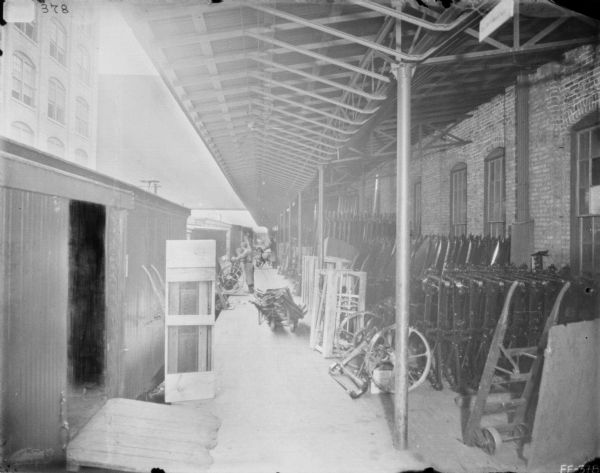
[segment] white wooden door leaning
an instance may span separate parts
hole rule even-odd
[[[215,397],[215,374],[212,367],[212,338],[215,319],[215,250],[215,240],[168,240],[166,250],[166,300],[165,333],[165,402],[175,402],[205,399]]]

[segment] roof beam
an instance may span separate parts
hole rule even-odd
[[[275,108],[269,109],[262,104],[258,103],[255,105],[257,105],[272,113],[276,113],[315,125],[320,128],[328,129],[337,133],[341,133],[347,135],[353,134],[353,132],[344,130],[304,117],[301,115],[295,114],[281,109]],[[286,121],[284,122],[274,118],[273,120],[278,122],[301,130],[333,141],[342,142],[342,143],[347,141],[351,138],[338,138],[316,131],[311,128],[292,122]]]
[[[325,96],[301,89],[285,83],[267,78],[259,74],[251,73],[252,76],[269,84],[288,89],[302,95],[306,95],[331,104],[362,114],[373,114],[377,109],[377,107],[373,109],[361,109],[348,104],[343,103]]]
[[[204,65],[210,58],[203,56],[193,55],[174,60],[172,63],[172,68],[178,68],[195,67]],[[248,54],[248,51],[231,53],[233,52],[217,54],[213,58],[215,63],[236,62],[245,60]],[[348,44],[346,40],[337,39],[335,40],[317,42],[302,44],[303,48],[309,50],[342,45],[343,46]],[[282,48],[269,48],[261,50],[263,53],[271,55],[285,54],[290,52],[289,50]],[[366,36],[364,37],[373,40],[376,36]]]
[[[300,140],[307,141],[314,144],[327,147],[337,151],[340,147],[335,147],[321,141],[315,140],[300,134],[281,128],[269,128],[268,132],[269,131],[275,131],[278,133],[285,133],[285,134]],[[281,121],[276,121],[280,123],[285,124],[285,122]]]
[[[270,156],[266,154],[258,155],[258,161],[262,164],[267,163],[271,166],[273,166],[292,174],[305,177],[309,177],[313,175],[314,171],[311,173],[310,171],[302,169],[282,161],[274,156]]]
[[[263,157],[275,160],[282,165],[288,166],[295,170],[301,171],[308,177],[313,177],[318,167],[318,166],[308,162],[301,162],[295,161],[291,162],[287,160],[281,160],[282,156],[273,152],[269,150],[263,150],[258,157],[259,160]]]
[[[249,36],[260,41],[268,42],[281,48],[296,52],[322,61],[331,64],[371,77],[384,82],[391,82],[388,77],[367,69],[353,65],[347,62],[332,58],[313,51],[305,47],[301,47],[263,35],[252,33],[247,33],[247,36]]]
[[[506,50],[493,50],[434,57],[424,60],[423,64],[431,66],[436,65],[446,65],[450,63],[456,63],[460,61],[484,59],[488,59],[496,57],[509,57],[518,54],[525,54],[539,52],[556,49],[559,50],[574,46],[586,44],[592,44],[597,41],[597,37],[592,36],[573,39],[533,45],[531,46],[523,46],[517,49],[513,48]]]
[[[366,40],[361,37],[350,34],[334,28],[319,24],[313,21],[283,11],[257,4],[251,4],[250,7],[268,14],[285,19],[291,22],[297,23],[347,40],[354,43],[359,44],[388,55],[392,58],[405,61],[419,62],[427,58],[434,50],[434,48],[429,49],[425,54],[407,54],[372,41]]]
[[[466,20],[471,15],[468,13],[464,13],[450,23],[434,23],[411,15],[398,10],[381,5],[368,0],[349,0],[350,3],[361,6],[363,7],[406,22],[434,32],[444,32],[453,30]]]
[[[324,164],[329,161],[329,159],[316,156],[312,153],[308,153],[304,150],[299,149],[295,147],[273,140],[268,137],[263,135],[262,138],[263,146],[266,146],[276,152],[282,151],[290,156],[288,157],[296,157],[302,160],[309,161],[315,164]]]
[[[299,75],[308,79],[326,84],[333,87],[361,96],[369,100],[385,100],[385,96],[376,94],[372,94],[356,88],[350,87],[345,85],[328,79],[324,77],[305,72],[301,70],[283,65],[283,64],[267,60],[254,56],[250,57],[256,61],[274,68],[284,70],[293,74]]]
[[[190,34],[182,34],[165,39],[160,42],[161,47],[165,48],[183,46],[204,42],[208,42],[224,40],[229,40],[233,38],[243,36],[247,33],[273,34],[274,30],[285,31],[301,28],[297,22],[293,21],[288,22],[274,23],[267,27],[259,27],[249,28],[245,30],[239,26],[218,31],[210,32],[200,35],[194,33]],[[326,29],[325,25],[356,20],[372,19],[382,16],[376,12],[360,12],[358,13],[314,19],[310,23]],[[261,6],[247,3],[244,5],[249,8],[256,8]]]
[[[369,118],[359,121],[353,121],[348,119],[323,110],[312,107],[299,102],[294,101],[289,99],[269,93],[257,88],[257,89],[252,91],[273,99],[279,101],[289,104],[295,107],[301,108],[327,117],[351,125],[360,126],[367,122]]]
[[[302,144],[298,142],[279,135],[275,136],[269,134],[265,132],[259,131],[257,132],[261,135],[267,137],[277,140],[277,142],[283,141],[284,143],[288,143],[289,145],[294,146],[300,147],[304,150],[311,152],[334,155],[338,153],[335,151],[329,151],[311,146],[311,145]]]

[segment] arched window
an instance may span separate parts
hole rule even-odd
[[[15,23],[15,27],[33,41],[37,43],[37,35],[38,31],[36,18],[32,22],[26,23]]]
[[[55,120],[60,123],[65,124],[65,110],[66,92],[64,87],[56,78],[51,78],[49,81],[48,110],[48,117]]]
[[[76,67],[77,75],[84,83],[89,84],[90,82],[90,60],[89,55],[87,51],[83,46],[79,46],[77,50],[76,61]]]
[[[50,25],[50,29],[49,33],[50,39],[50,56],[57,60],[60,64],[66,65],[66,31],[62,25],[56,20],[53,20]]]
[[[62,141],[55,137],[50,137],[47,141],[47,148],[48,152],[57,156],[64,158],[65,150],[65,146]]]
[[[596,123],[589,124],[591,117],[589,117],[578,124],[574,133],[573,155],[573,163],[572,184],[574,197],[573,202],[574,210],[572,220],[572,231],[571,235],[574,254],[573,266],[583,272],[600,273],[600,124]]]
[[[76,129],[77,133],[87,137],[89,133],[89,105],[83,98],[79,97],[76,100]]]
[[[31,127],[26,124],[22,122],[13,122],[11,125],[11,137],[16,140],[29,145],[34,145],[34,133]]]
[[[467,167],[465,163],[458,163],[451,169],[450,176],[450,227],[451,235],[456,236],[466,235],[467,231]]]
[[[82,149],[77,149],[75,152],[75,161],[79,164],[85,166],[89,165],[88,164],[88,154]]]
[[[35,87],[36,69],[32,61],[26,56],[18,51],[13,54],[12,75],[12,97],[30,106],[35,106]]]
[[[490,153],[485,159],[484,182],[484,234],[496,237],[503,237],[505,233],[505,156],[503,148],[497,148]]]

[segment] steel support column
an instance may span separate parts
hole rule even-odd
[[[394,416],[395,436],[394,440],[396,448],[403,450],[408,449],[408,346],[410,266],[410,212],[409,198],[410,180],[409,176],[410,166],[411,136],[410,110],[411,102],[411,81],[414,65],[401,62],[397,67],[397,150],[396,195],[396,266],[395,283],[396,305],[396,332]],[[396,26],[397,49],[400,49],[400,39],[402,38],[399,19]]]
[[[300,191],[297,198],[297,224],[298,252],[297,271],[300,272],[302,267],[302,226],[301,228],[302,220],[302,192]]]
[[[323,243],[324,235],[323,221],[324,205],[324,173],[325,169],[323,164],[318,167],[318,197],[317,220],[317,246],[318,266],[319,270],[323,268],[324,258],[324,241]]]
[[[292,251],[292,213],[293,207],[291,201],[288,210],[288,249],[291,259]]]

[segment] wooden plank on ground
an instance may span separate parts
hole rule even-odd
[[[156,467],[169,472],[198,473],[206,471],[212,460],[208,450],[216,445],[218,429],[221,423],[214,415],[192,406],[182,406],[158,404],[114,398],[109,400],[80,431],[67,447],[67,462],[69,471],[76,471],[81,466],[107,469],[128,472],[147,472]]]

